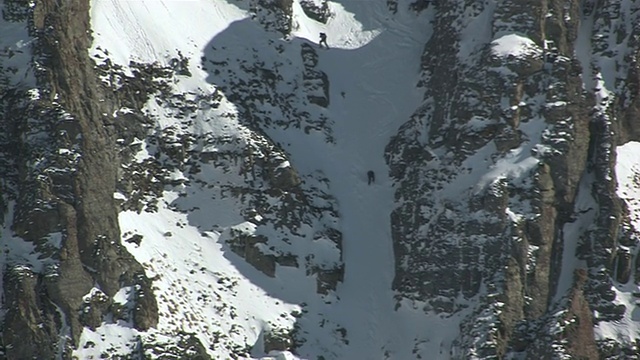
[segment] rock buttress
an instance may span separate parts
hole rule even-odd
[[[35,40],[32,48],[37,88],[15,95],[20,100],[12,100],[4,110],[11,118],[13,135],[17,137],[16,146],[17,181],[13,188],[16,205],[12,228],[17,236],[34,244],[36,250],[42,254],[43,271],[33,270],[34,264],[12,264],[9,273],[24,275],[11,277],[5,284],[5,294],[15,288],[27,289],[15,295],[12,302],[25,305],[17,308],[8,306],[6,319],[34,331],[28,337],[35,341],[17,341],[14,327],[4,327],[3,336],[8,358],[50,358],[45,353],[55,342],[62,342],[64,346],[57,346],[59,356],[70,357],[69,348],[75,346],[84,325],[96,326],[109,310],[110,299],[97,311],[87,308],[84,297],[96,286],[111,299],[123,286],[134,286],[137,290],[133,319],[134,326],[141,330],[157,325],[157,304],[143,268],[121,245],[117,209],[113,197],[119,160],[115,151],[115,130],[107,114],[113,113],[115,102],[101,87],[88,54],[91,39],[88,1],[77,0],[61,2],[44,0],[27,10],[30,34]],[[91,321],[79,315],[81,309],[94,314]],[[40,318],[28,314],[40,314]],[[26,266],[29,270],[19,271]]]
[[[599,311],[593,321],[615,321],[625,313],[624,305],[612,305],[614,281],[628,282],[633,273],[631,257],[636,245],[625,224],[625,210],[615,193],[615,146],[638,137],[637,123],[632,120],[637,112],[637,27],[627,28],[624,18],[639,16],[637,7],[626,8],[609,1],[598,2],[591,13],[585,14],[587,2],[510,0],[496,4],[490,1],[457,1],[437,2],[433,35],[424,48],[420,85],[425,91],[424,102],[390,142],[386,152],[392,178],[396,180],[396,206],[391,216],[396,266],[394,286],[399,298],[425,302],[424,310],[450,314],[464,312],[470,314],[461,326],[461,333],[450,352],[461,357],[500,358],[512,352],[535,358],[572,355],[596,359],[589,312]],[[593,225],[577,236],[578,254],[565,254],[587,261],[586,269],[573,269],[563,262],[568,238],[564,227],[594,215]],[[564,331],[550,342],[559,345],[547,350],[529,334],[542,334],[552,330],[555,323]],[[577,58],[578,36],[587,36],[590,56]],[[620,75],[607,85],[600,67],[613,66]],[[579,327],[561,325],[566,317],[552,315],[561,310],[580,320]],[[516,41],[522,45],[518,53],[500,50],[502,41]],[[593,196],[598,209],[581,208],[577,200]],[[575,279],[573,288],[561,283],[563,271]],[[498,170],[505,164],[518,165],[518,172]],[[592,29],[582,22],[593,22],[592,34],[580,34],[580,29]],[[618,53],[607,47],[612,43],[628,50]],[[605,85],[609,91],[605,97],[600,91]]]

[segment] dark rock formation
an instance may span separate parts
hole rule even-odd
[[[584,287],[587,277],[585,269],[575,271],[574,283],[565,300],[556,311],[550,312],[538,320],[538,331],[533,334],[526,334],[530,343],[530,349],[526,358],[552,358],[560,356],[583,359],[600,359],[594,333],[592,312],[584,296]]]
[[[310,18],[322,23],[326,23],[331,15],[327,0],[313,1],[315,0],[301,0],[300,4],[305,14]]]
[[[267,30],[274,30],[286,35],[290,33],[292,29],[292,10],[293,0],[259,0],[255,2],[249,10],[253,13],[253,17],[257,19],[265,28]]]
[[[5,317],[3,325],[3,343],[6,347],[6,358],[13,359],[55,358],[58,353],[57,348],[60,341],[59,337],[66,334],[59,334],[59,328],[62,318],[41,291],[41,287],[38,283],[38,276],[29,269],[18,265],[6,269],[4,278],[5,304],[13,311],[8,311]]]
[[[288,330],[276,329],[271,329],[263,333],[264,343],[264,351],[268,353],[274,350],[279,351],[283,351],[290,350],[293,345],[292,334]]]
[[[640,7],[637,3],[603,0],[416,1],[410,4],[387,0],[391,13],[404,4],[417,12],[433,11],[434,34],[425,46],[419,81],[425,100],[388,145],[385,154],[395,186],[395,206],[390,217],[396,265],[394,286],[399,306],[412,302],[444,319],[464,318],[449,353],[454,358],[634,358],[640,339],[596,339],[594,324],[619,321],[633,311],[619,301],[627,285],[640,284],[639,236],[626,206],[616,193],[616,146],[640,138]],[[328,113],[330,84],[315,47],[300,39],[291,39],[293,0],[238,1],[238,6],[252,13],[251,32],[257,21],[268,33],[267,46],[240,54],[224,51],[238,39],[220,34],[205,48],[201,64],[215,90],[180,94],[170,85],[180,77],[192,77],[189,58],[179,52],[164,65],[131,62],[127,70],[111,63],[105,49],[104,62],[96,66],[86,54],[90,43],[89,0],[4,0],[3,19],[28,24],[34,52],[27,60],[37,79],[9,88],[0,76],[0,203],[14,236],[3,240],[30,250],[7,250],[3,279],[4,303],[0,357],[11,359],[68,359],[84,328],[96,329],[106,321],[122,321],[142,331],[158,325],[159,310],[150,278],[121,242],[117,211],[156,212],[162,206],[177,213],[198,214],[186,201],[199,190],[210,189],[211,201],[237,200],[241,225],[192,224],[204,233],[217,230],[225,252],[274,279],[283,267],[296,267],[316,280],[316,292],[327,295],[344,279],[338,206],[322,173],[298,173],[285,146],[268,137],[274,131],[319,132],[327,142],[334,142]],[[199,334],[181,331],[169,334],[147,333],[136,340],[129,357],[209,359]],[[217,109],[224,100],[238,111],[219,116],[234,120],[234,134],[194,133],[191,117],[203,108]],[[290,328],[264,331],[261,346],[265,350],[295,350],[298,340]],[[307,16],[325,24],[331,15],[327,0],[299,2]],[[143,109],[151,96],[176,122],[160,129]],[[518,53],[496,49],[504,39],[524,43]],[[126,233],[125,242],[133,248],[152,240]],[[172,204],[163,204],[161,196],[167,188],[180,194]],[[151,144],[149,158],[133,162],[143,143]],[[328,324],[347,344],[346,329],[339,324]],[[250,347],[235,344],[234,356],[249,356]],[[566,229],[577,222],[585,225],[570,237]],[[322,247],[324,260],[315,259],[315,247]],[[582,209],[580,199],[588,199],[594,208]],[[18,72],[0,62],[0,72]],[[276,43],[283,35],[292,47]],[[224,182],[211,174],[230,175]],[[173,336],[165,343],[155,337]],[[219,276],[221,283],[236,281]]]
[[[302,44],[301,53],[305,70],[303,76],[304,82],[303,82],[309,102],[323,107],[327,107],[330,101],[329,94],[329,80],[327,76],[324,72],[315,69],[318,62],[318,56],[315,50],[307,43]]]
[[[621,319],[625,306],[612,306],[614,282],[626,283],[634,273],[630,254],[636,251],[624,219],[624,208],[617,196],[614,172],[616,145],[637,138],[636,103],[638,92],[637,64],[632,60],[637,51],[637,36],[614,29],[623,10],[608,0],[591,9],[594,19],[585,17],[586,5],[576,1],[528,1],[510,0],[492,8],[485,2],[466,3],[461,1],[439,2],[435,8],[434,33],[424,49],[421,87],[425,88],[424,104],[401,129],[386,149],[391,176],[399,183],[396,194],[397,206],[391,217],[397,268],[394,286],[404,298],[426,301],[435,312],[455,313],[466,308],[465,300],[481,296],[480,304],[465,321],[453,353],[498,359],[513,351],[531,358],[552,358],[565,354],[581,358],[597,358],[590,311],[598,310],[594,322]],[[589,267],[576,273],[574,289],[564,294],[559,287],[565,239],[563,228],[578,217],[576,206],[577,196],[591,196],[580,192],[580,184],[585,182],[599,207],[595,224],[579,236],[584,243],[580,250]],[[494,182],[483,184],[478,161],[494,163],[509,157],[514,148],[533,158],[536,165],[519,174],[504,173]],[[630,48],[612,60],[625,76],[616,78],[614,99],[601,97],[599,88],[584,86],[598,83],[600,57],[612,56],[607,41]],[[553,301],[558,295],[570,300],[562,307],[576,320],[563,333],[545,343],[522,333],[547,334],[560,319],[550,315],[559,309]],[[592,21],[594,25],[590,58],[575,58],[580,24]],[[526,37],[529,50],[514,54],[501,54],[493,49],[503,36]],[[485,29],[490,38],[463,43],[462,28],[479,18],[489,19]],[[543,122],[544,130],[536,135],[526,129],[535,123]],[[462,177],[474,177],[482,186],[468,187]],[[633,8],[623,16],[637,17],[639,9]],[[419,1],[417,11],[432,7]],[[492,153],[481,159],[480,150]],[[621,240],[631,245],[620,246]]]
[[[58,2],[38,1],[28,12],[31,34],[34,38],[34,62],[38,64],[37,87],[22,95],[22,100],[5,102],[5,113],[16,125],[8,128],[19,141],[16,145],[21,151],[14,157],[19,169],[13,195],[18,199],[14,219],[15,241],[29,240],[44,254],[50,257],[44,270],[6,282],[5,287],[20,287],[26,290],[15,294],[15,302],[25,304],[22,310],[18,307],[8,307],[6,316],[14,324],[22,323],[21,327],[5,325],[3,335],[9,358],[53,358],[50,352],[65,348],[65,343],[70,339],[68,346],[75,346],[84,325],[95,327],[103,321],[103,316],[109,312],[109,299],[124,286],[134,286],[146,295],[136,297],[136,328],[145,329],[157,324],[157,305],[143,267],[121,246],[116,204],[113,199],[119,162],[115,149],[115,135],[113,123],[105,114],[112,113],[117,104],[99,84],[87,51],[90,44],[89,3],[85,1]],[[83,299],[97,283],[106,298],[89,300],[88,305]],[[33,329],[33,334],[24,336],[40,340],[18,341],[15,331],[19,329]],[[61,236],[60,244],[51,241],[54,236]],[[45,314],[45,318],[33,317],[37,313]],[[14,292],[9,288],[5,288],[5,293]],[[25,280],[40,278],[37,282]],[[68,333],[61,332],[68,327]]]
[[[141,344],[140,349],[140,354],[150,353],[159,359],[166,360],[177,358],[182,358],[192,360],[210,360],[211,358],[207,353],[206,349],[194,334],[182,332],[176,335],[177,340],[175,344],[168,344],[164,346]]]
[[[241,233],[234,233],[232,230],[231,239],[227,241],[230,245],[232,251],[242,257],[250,264],[268,276],[275,277],[276,257],[271,254],[264,254],[257,245],[261,244],[265,247],[268,240],[265,236],[251,236]]]

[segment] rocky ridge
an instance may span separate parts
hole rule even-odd
[[[6,136],[14,139],[4,155],[15,163],[15,168],[10,169],[10,186],[3,196],[16,204],[11,226],[16,237],[10,241],[23,242],[27,248],[32,247],[37,259],[24,260],[25,254],[8,252],[4,280],[5,294],[12,294],[7,298],[3,342],[12,346],[6,348],[7,358],[39,358],[68,357],[72,348],[77,345],[82,328],[96,326],[118,306],[112,299],[123,286],[135,286],[127,315],[135,328],[146,329],[157,324],[157,305],[142,266],[120,245],[116,206],[113,201],[117,164],[113,150],[114,136],[106,115],[113,103],[97,84],[89,58],[82,52],[90,45],[88,4],[80,2],[57,3],[44,1],[36,4],[15,1],[8,4],[11,11],[2,13],[7,21],[27,21],[34,46],[31,63],[35,71],[35,87],[24,86],[3,93],[4,119],[8,123]],[[71,45],[63,48],[56,45],[61,42]]]
[[[624,305],[615,305],[614,283],[627,283],[632,272],[630,259],[637,250],[635,230],[628,225],[612,174],[615,163],[614,148],[625,141],[632,140],[636,128],[627,121],[634,92],[633,62],[636,37],[627,20],[638,17],[638,9],[604,1],[589,10],[587,1],[543,1],[536,5],[523,1],[508,1],[498,5],[488,2],[465,3],[456,1],[437,4],[434,35],[424,49],[422,85],[425,89],[425,102],[389,145],[387,153],[391,173],[398,183],[396,195],[399,205],[392,214],[397,269],[395,285],[400,297],[426,301],[426,308],[444,314],[468,313],[452,354],[463,357],[494,358],[519,353],[531,358],[616,357],[607,350],[606,340],[599,342],[599,354],[596,350],[590,311],[598,311],[593,323],[619,320],[626,310]],[[563,252],[572,241],[579,241],[577,256],[588,261],[569,289],[562,287]],[[475,166],[479,161],[491,164],[499,172],[501,163],[519,163],[518,171],[503,170],[493,182],[486,182]],[[616,66],[615,90],[602,97],[602,69],[610,60]],[[567,225],[588,217],[596,222],[571,241],[564,235]],[[526,42],[523,53],[502,54],[500,45],[508,36]],[[455,187],[465,194],[457,199],[437,195]],[[584,208],[581,198],[594,196],[594,208]],[[613,42],[629,50],[611,54]],[[632,341],[616,351],[632,351],[636,339]],[[581,36],[591,37],[585,50]],[[463,177],[478,179],[478,184],[466,182]],[[586,50],[589,56],[577,58]],[[580,34],[587,27],[592,32]],[[626,104],[615,100],[624,97]]]

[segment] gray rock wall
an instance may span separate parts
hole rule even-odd
[[[87,51],[90,44],[89,1],[56,2],[44,0],[36,2],[33,7],[18,2],[13,5],[27,9],[30,33],[34,39],[33,48],[37,87],[26,92],[20,89],[9,97],[3,96],[5,122],[11,124],[3,130],[15,139],[3,155],[12,158],[18,171],[5,196],[17,200],[12,227],[17,237],[6,241],[31,242],[41,254],[44,265],[9,260],[4,294],[12,293],[10,302],[23,306],[7,306],[6,318],[9,322],[3,329],[3,341],[8,359],[38,358],[69,357],[71,347],[75,346],[84,326],[97,326],[110,311],[111,298],[124,286],[136,286],[139,292],[134,309],[133,324],[140,329],[146,329],[157,324],[157,305],[142,266],[121,246],[116,204],[113,199],[119,162],[115,149],[115,133],[113,125],[105,115],[113,112],[116,102],[99,84]],[[94,308],[83,299],[96,284],[107,296],[101,305]],[[51,243],[52,236],[60,236],[60,244]],[[91,319],[79,315],[82,311],[93,314]]]
[[[424,103],[386,147],[391,176],[397,181],[396,206],[391,217],[397,270],[394,285],[401,297],[426,302],[428,310],[449,314],[470,312],[451,353],[484,358],[501,358],[510,353],[526,354],[527,358],[555,358],[563,355],[598,359],[590,316],[595,309],[599,315],[593,321],[620,319],[625,308],[611,304],[616,295],[611,288],[616,280],[625,283],[633,272],[631,258],[638,243],[627,239],[625,251],[619,244],[630,236],[624,225],[625,210],[615,193],[615,146],[637,137],[636,105],[637,91],[637,26],[627,29],[625,18],[638,18],[637,6],[619,8],[614,2],[509,0],[498,3],[490,1],[440,1],[426,8],[435,11],[434,34],[423,50],[421,86],[425,89]],[[564,227],[578,218],[578,210],[598,212],[596,223],[579,236],[585,240],[577,255],[589,264],[566,294],[558,287],[563,265]],[[508,173],[485,185],[482,177],[491,170],[478,164],[493,164],[511,156],[514,149],[523,157],[531,156],[538,165],[518,174]],[[615,99],[600,99],[596,94],[597,73],[611,57],[620,76],[615,79]],[[531,40],[529,52],[502,56],[492,49],[492,41],[511,33]],[[547,334],[563,320],[552,315],[563,308],[578,325],[545,342],[536,340],[529,334]],[[579,191],[582,182],[598,203],[598,209],[578,209],[575,199],[591,195]],[[612,43],[621,50],[613,54]],[[558,304],[556,298],[569,299]]]

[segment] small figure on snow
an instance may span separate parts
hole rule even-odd
[[[367,173],[368,181],[368,185],[370,185],[375,182],[375,173],[371,170],[370,169]]]
[[[327,42],[327,35],[325,33],[321,32],[320,35],[320,40],[319,44],[321,48],[322,47],[324,43],[324,45],[327,49],[329,48]]]

